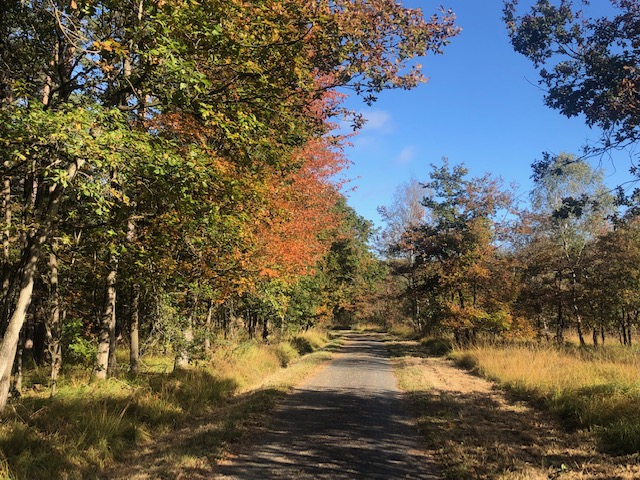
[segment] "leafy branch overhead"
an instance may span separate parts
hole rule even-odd
[[[514,49],[531,60],[540,73],[540,84],[546,88],[545,103],[568,117],[583,115],[588,125],[603,128],[602,146],[590,147],[589,151],[625,146],[640,140],[640,51],[637,46],[640,41],[640,7],[635,0],[609,0],[611,16],[591,17],[589,2],[562,0],[557,6],[546,0],[537,0],[527,13],[519,11],[519,0],[505,1],[504,17]]]

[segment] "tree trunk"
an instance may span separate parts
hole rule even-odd
[[[248,330],[248,332],[249,338],[253,339],[255,335],[255,331],[256,319],[257,315],[254,315],[252,311],[251,310],[247,310]]]
[[[224,339],[227,340],[228,338],[231,313],[231,307],[230,305],[227,309],[226,302],[223,308],[223,313],[222,320],[223,324],[222,326]]]
[[[204,349],[206,353],[210,352],[211,348],[212,322],[214,308],[214,304],[213,301],[209,301],[206,319],[205,320]]]
[[[262,339],[263,341],[267,341],[269,333],[268,328],[268,321],[267,316],[264,316],[263,318],[262,325],[263,323],[262,335]]]
[[[46,237],[44,233],[28,240],[24,253],[20,288],[17,301],[0,346],[0,410],[4,409],[9,394],[11,370],[13,366],[20,333],[24,324],[28,308],[31,302],[40,248]]]
[[[57,246],[54,242],[49,257],[49,277],[50,291],[49,300],[50,310],[46,329],[47,345],[51,360],[50,380],[51,384],[51,396],[55,395],[57,387],[57,381],[62,362],[61,336],[62,332],[62,325],[60,319],[60,311],[59,288]]]
[[[580,315],[576,305],[574,305],[574,312],[576,319],[576,323],[577,331],[579,338],[580,345],[581,347],[585,347],[586,346],[586,342],[584,338],[582,320],[581,315]]]
[[[465,306],[464,296],[462,290],[458,288],[457,293],[459,301],[460,308],[464,310]]]
[[[625,322],[625,318],[626,314],[624,308],[622,308],[621,311],[621,315],[618,323],[619,323],[620,330],[619,328],[620,336],[620,343],[624,345],[627,345],[627,340]]]
[[[193,340],[193,331],[192,318],[193,317],[189,316],[187,325],[183,334],[183,344],[179,350],[175,358],[174,365],[174,371],[184,370],[189,367],[189,363],[190,357],[189,350],[192,344]]]
[[[20,264],[22,267],[18,297],[0,346],[0,410],[4,409],[8,396],[9,382],[5,380],[10,373],[15,356],[19,334],[26,317],[26,313],[31,301],[41,248],[49,237],[50,231],[58,211],[60,199],[64,190],[62,184],[43,189],[47,193],[41,193],[39,205],[35,206],[41,211],[40,220],[42,227],[26,240]],[[84,164],[85,160],[78,159],[67,167],[66,173],[67,183],[72,183],[78,172]]]
[[[106,379],[110,365],[110,351],[112,343],[112,338],[115,338],[115,313],[116,291],[117,263],[113,257],[112,259],[113,263],[106,280],[106,289],[104,305],[99,327],[98,340],[98,350],[95,371],[95,378],[99,380]]]
[[[3,180],[3,184],[2,205],[4,217],[4,228],[2,234],[3,256],[2,281],[2,317],[0,320],[0,325],[4,326],[7,320],[9,304],[10,280],[11,276],[10,259],[10,240],[12,216],[11,193],[11,176],[6,176]],[[9,162],[4,162],[4,168],[8,170]]]
[[[557,343],[562,344],[564,341],[564,322],[563,307],[562,300],[558,295],[557,306],[557,312],[556,335]]]
[[[117,289],[114,282],[113,290],[110,298],[111,306],[110,308],[111,312],[111,320],[109,326],[109,347],[108,368],[107,375],[111,376],[116,373],[117,365],[117,356],[116,358],[117,342],[116,332],[117,326],[116,309],[117,293]],[[117,266],[114,270],[115,275],[117,278]]]
[[[137,375],[139,372],[139,310],[140,286],[136,281],[132,286],[129,329],[130,341],[130,353],[129,357],[130,369],[130,374]],[[126,237],[129,244],[133,244],[136,239],[136,224],[133,216],[129,216],[127,223],[127,233]],[[127,57],[128,65],[130,69],[130,63]]]
[[[194,296],[191,308],[187,318],[187,324],[183,333],[183,341],[175,358],[174,365],[174,371],[187,369],[189,365],[190,355],[190,351],[192,347],[194,338],[193,325],[194,316],[198,305],[198,300],[197,296]],[[186,308],[190,308],[188,304]],[[191,297],[187,297],[188,300]]]
[[[131,311],[130,316],[130,371],[133,375],[137,375],[139,372],[139,309],[140,285],[136,283],[132,287]]]
[[[10,368],[5,369],[0,379],[0,408],[4,409],[8,401],[11,385],[11,376],[13,364],[13,360]],[[17,347],[17,341],[13,346],[13,350],[9,352],[10,357],[15,359]]]
[[[578,303],[577,292],[577,275],[575,270],[571,270],[571,288],[572,306],[576,323],[577,331],[579,338],[580,346],[585,348],[586,343],[584,338],[582,320]]]
[[[27,340],[26,330],[27,329],[23,328],[17,346],[14,364],[13,373],[13,380],[11,390],[19,397],[22,393],[23,371],[23,363],[24,357],[25,343]]]

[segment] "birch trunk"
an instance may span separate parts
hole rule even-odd
[[[139,284],[135,283],[132,288],[131,312],[130,321],[130,372],[135,375],[137,375],[139,371],[139,308],[140,286]]]
[[[180,349],[175,358],[174,366],[174,370],[184,370],[188,368],[190,359],[189,350],[192,344],[193,340],[193,329],[192,320],[191,316],[190,316],[185,330],[183,334],[183,344]]]
[[[213,301],[210,301],[208,307],[205,323],[204,349],[208,353],[211,349],[212,320],[213,316],[214,305]]]
[[[6,176],[3,180],[3,186],[2,205],[4,216],[4,228],[2,233],[3,255],[2,286],[3,310],[3,316],[2,320],[6,321],[6,309],[8,306],[8,297],[10,289],[10,238],[12,218],[11,189],[11,176]],[[4,162],[4,168],[8,170],[9,162]]]
[[[55,395],[57,387],[57,380],[62,363],[61,337],[62,329],[60,318],[60,311],[58,267],[57,246],[55,242],[49,255],[49,261],[48,265],[49,271],[50,295],[49,301],[50,309],[48,321],[46,325],[47,346],[51,359],[50,381],[51,387],[51,396]]]
[[[116,288],[117,266],[113,265],[107,276],[104,306],[101,318],[98,337],[98,350],[95,371],[95,378],[99,380],[106,379],[109,369],[110,351],[112,343],[112,336],[115,336],[115,322],[114,322],[116,295]]]
[[[24,327],[19,338],[14,362],[13,375],[13,379],[12,386],[10,386],[10,391],[12,391],[15,395],[19,396],[22,394],[23,368],[23,362],[25,346],[25,342],[27,341],[27,336]]]
[[[174,366],[174,370],[183,370],[188,368],[190,357],[190,349],[192,348],[194,336],[193,325],[194,316],[197,310],[198,302],[197,295],[193,300],[193,305],[187,319],[187,324],[183,333],[183,341],[175,358]]]
[[[112,292],[108,293],[110,304],[109,308],[111,312],[111,320],[109,324],[109,355],[107,376],[112,376],[115,372],[117,368],[117,360],[116,356],[117,342],[116,333],[117,323],[116,312],[117,290],[114,280],[114,284],[112,288]],[[114,278],[117,278],[117,266],[113,269]]]
[[[24,260],[24,268],[22,269],[21,284],[16,305],[10,319],[0,346],[0,411],[4,408],[8,399],[10,384],[11,371],[14,363],[17,347],[20,335],[26,316],[27,311],[31,302],[40,248],[46,237],[42,234],[37,237],[29,240],[23,256]]]

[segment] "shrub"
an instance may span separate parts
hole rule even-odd
[[[437,356],[443,356],[447,354],[452,351],[453,345],[451,341],[446,339],[440,338],[426,338],[421,341],[422,346],[427,354]]]
[[[303,355],[311,353],[323,347],[327,343],[328,339],[324,333],[314,329],[311,329],[296,335],[290,342],[300,355]]]
[[[299,357],[299,352],[291,343],[287,342],[283,342],[278,344],[274,347],[275,352],[280,362],[280,364],[283,368],[288,366],[292,361]]]

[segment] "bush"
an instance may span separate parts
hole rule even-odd
[[[449,353],[453,349],[453,345],[451,341],[446,339],[440,338],[428,338],[421,341],[422,346],[426,352],[430,355],[439,356],[443,356]]]
[[[97,346],[92,338],[87,338],[83,321],[79,319],[69,319],[64,323],[62,332],[63,356],[66,362],[77,363],[84,365],[90,365],[94,364],[97,356]]]
[[[284,368],[288,366],[292,361],[299,357],[299,352],[291,343],[287,342],[277,344],[274,348],[275,352],[280,362],[280,365]]]
[[[293,346],[298,352],[301,355],[305,355],[313,352],[321,348],[326,344],[328,340],[325,334],[317,330],[312,329],[298,334],[290,341]]]

